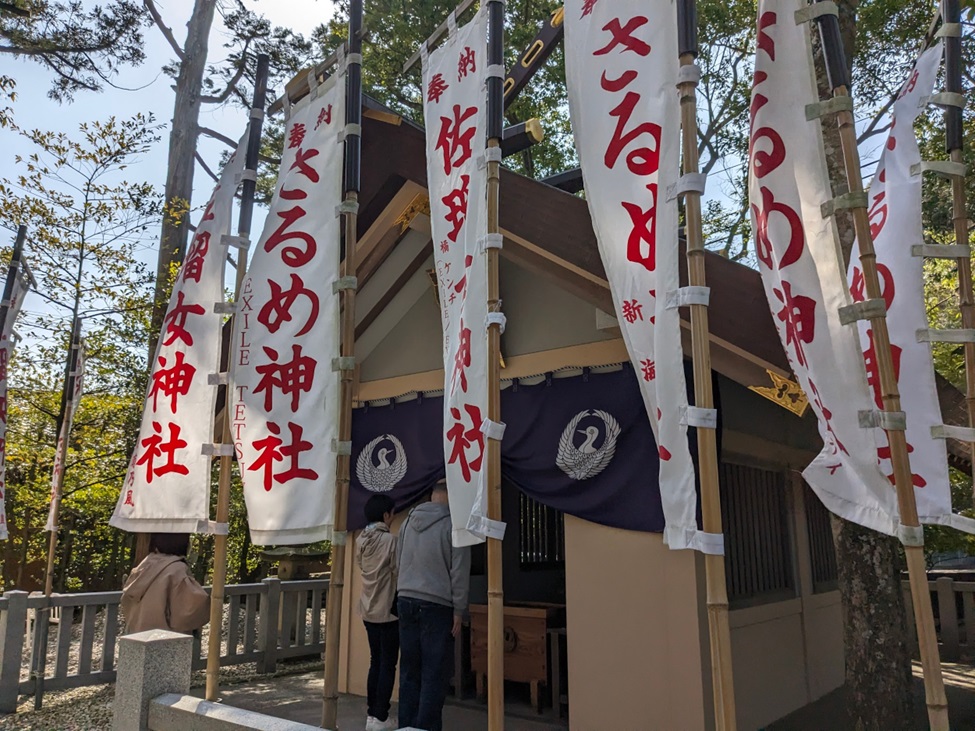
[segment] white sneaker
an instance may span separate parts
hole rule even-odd
[[[399,728],[398,723],[390,716],[385,722],[371,716],[367,716],[365,731],[394,731]]]

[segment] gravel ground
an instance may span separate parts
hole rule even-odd
[[[22,697],[16,715],[0,716],[0,731],[17,731],[29,729],[36,731],[108,731],[111,727],[114,684],[102,684],[64,691],[45,692],[43,702],[44,707],[39,711],[33,710],[33,698]],[[321,657],[278,662],[279,671],[273,675],[258,675],[255,663],[248,663],[221,668],[220,685],[234,685],[251,681],[314,671],[322,668]],[[71,629],[72,638],[68,661],[68,674],[78,674],[80,664],[81,614],[79,610]],[[101,611],[96,618],[92,654],[92,669],[101,669],[105,632],[105,612]],[[59,625],[52,622],[48,639],[46,676],[51,677],[55,668]],[[29,680],[31,657],[29,634],[24,648],[21,675],[22,680]],[[227,652],[229,605],[225,608],[222,632],[222,651]],[[239,639],[238,652],[243,652],[244,615],[241,611],[237,618]],[[205,671],[194,672],[192,687],[205,687]],[[306,612],[306,642],[311,643],[312,611]],[[209,627],[204,627],[200,644],[206,649],[209,636]],[[120,626],[117,631],[120,636],[124,628]],[[115,652],[117,660],[118,644],[116,640]]]
[[[33,699],[23,698],[16,715],[0,716],[0,730],[9,731],[110,731],[112,724],[112,705],[114,697],[114,683],[44,694],[44,707],[38,711],[33,710]],[[238,685],[260,679],[265,682],[269,679],[322,670],[324,664],[319,660],[309,661],[287,661],[279,664],[280,670],[272,675],[258,675],[255,664],[245,664],[222,669],[220,676],[221,686]],[[205,688],[205,671],[199,671],[193,674],[192,688]]]

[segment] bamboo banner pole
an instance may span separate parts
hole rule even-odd
[[[326,602],[326,612],[322,728],[337,730],[339,657],[345,577],[348,499],[351,471],[351,449],[342,450],[337,454],[330,578]],[[361,92],[361,33],[363,18],[363,0],[351,0],[349,11],[349,50],[346,78],[346,129],[343,179],[344,197],[344,255],[341,275],[347,282],[356,277],[356,260],[358,195],[360,182],[362,103]],[[355,363],[355,287],[341,287],[340,291],[341,321],[341,364]],[[352,432],[352,407],[354,395],[354,367],[341,369],[340,382],[339,442],[351,446]]]
[[[218,693],[222,631],[223,609],[227,567],[227,532],[214,535],[214,561],[212,583],[206,675],[206,700],[215,701]],[[244,170],[256,172],[257,168],[266,100],[269,60],[266,54],[258,55]],[[220,455],[219,462],[218,495],[216,521],[219,526],[226,526],[229,519],[230,485],[232,470],[232,456]],[[245,175],[242,184],[237,236],[245,240],[250,240],[256,181]],[[225,387],[224,409],[220,421],[220,445],[232,444],[230,421],[231,396],[229,378],[233,366],[229,342],[227,352],[228,383]],[[247,267],[247,250],[241,246],[238,251],[234,300],[238,302]],[[233,315],[226,326],[233,332]]]
[[[923,534],[919,521],[905,430],[892,428],[886,430],[891,450],[904,548],[906,556],[924,680],[925,696],[931,731],[949,731],[948,711],[923,551]],[[851,110],[837,112],[837,123],[840,134],[849,193],[863,195],[863,203],[851,209],[868,300],[883,300],[862,179],[854,116]],[[883,409],[886,414],[898,415],[902,414],[898,385],[893,366],[890,339],[885,315],[870,318],[879,370]],[[837,18],[834,14],[818,18],[828,75],[834,98],[850,97],[848,72]]]
[[[973,293],[972,266],[970,256],[957,258],[957,267],[959,282],[959,300],[963,329],[975,329],[975,297]],[[952,214],[955,242],[959,245],[969,245],[968,216],[964,175],[953,175],[951,179],[952,195]],[[946,149],[952,163],[963,164],[964,141],[963,120],[963,110],[961,106],[946,106],[944,114],[946,133]],[[945,39],[945,91],[951,94],[962,94],[962,73],[961,36],[948,35]],[[975,428],[975,343],[967,342],[964,347],[966,382],[966,403],[969,428]],[[944,26],[961,24],[960,0],[943,0],[941,13]],[[968,444],[970,455],[975,455],[975,441]],[[975,502],[975,478],[973,478],[972,498]]]
[[[710,644],[712,683],[716,731],[736,730],[736,716],[726,575],[724,555],[705,554],[704,559],[706,574],[706,596]],[[679,85],[681,112],[683,175],[690,176],[699,174],[696,91],[699,74],[696,64],[698,51],[696,1],[682,0],[678,3],[678,32],[679,56],[682,73]],[[716,429],[698,426],[696,430],[698,443],[698,464],[701,496],[703,531],[710,534],[722,534],[722,527]],[[709,318],[707,305],[693,303],[690,307],[695,406],[704,409],[714,409],[709,338]],[[706,287],[706,279],[700,191],[688,190],[684,197],[686,249],[689,286]]]
[[[500,539],[487,537],[488,655],[487,659],[488,731],[502,731],[505,725],[504,680],[504,621],[502,543]],[[500,394],[500,346],[501,324],[493,320],[488,328],[488,421],[501,423]],[[489,438],[487,442],[487,516],[490,521],[502,521],[500,441]],[[487,137],[489,150],[500,148],[503,133],[504,111],[503,79],[490,76],[487,81],[488,99]],[[504,3],[500,0],[487,0],[489,31],[488,66],[504,67],[503,51]],[[489,156],[487,166],[487,229],[489,235],[500,234],[500,161]],[[488,313],[501,312],[499,273],[499,248],[486,249]]]
[[[4,286],[2,297],[2,302],[0,302],[0,333],[5,328],[6,320],[9,309],[9,305],[10,299],[13,293],[16,277],[20,268],[26,240],[27,229],[26,225],[19,225],[16,236],[12,254],[8,269],[8,274]]]
[[[65,423],[69,424],[72,418],[74,386],[81,344],[80,340],[81,318],[75,313],[72,323],[70,340],[60,407],[56,428],[58,439],[56,450],[55,463],[62,466],[57,476],[52,494],[53,507],[52,522],[54,529],[50,531],[45,582],[45,596],[49,598],[53,594],[54,568],[59,532],[60,502],[63,494],[64,472],[64,464],[66,457],[69,434],[62,434]]]

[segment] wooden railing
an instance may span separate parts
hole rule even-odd
[[[942,661],[957,662],[963,654],[971,656],[975,654],[975,581],[958,581],[945,577],[927,582],[931,592]],[[904,581],[905,602],[907,610],[910,641],[916,652],[917,642],[909,586]]]
[[[16,712],[19,695],[34,695],[39,706],[44,692],[112,682],[116,677],[117,639],[122,630],[119,614],[120,592],[55,595],[49,598],[13,590],[0,597],[0,712]],[[221,667],[256,662],[258,673],[273,673],[279,659],[320,656],[324,650],[323,619],[328,579],[283,582],[277,579],[266,579],[260,583],[227,586],[220,659]],[[194,637],[193,669],[205,668],[208,628]]]

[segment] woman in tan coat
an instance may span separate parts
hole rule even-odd
[[[189,548],[189,534],[156,533],[151,535],[149,555],[133,570],[124,583],[121,607],[125,620],[126,632],[130,634],[155,629],[168,630],[188,634],[203,627],[209,620],[209,595],[191,575],[185,559]]]
[[[397,576],[397,539],[389,531],[393,519],[394,501],[386,494],[374,494],[367,500],[364,510],[368,524],[355,541],[355,555],[362,579],[362,591],[357,609],[366,629],[370,648],[370,666],[367,683],[368,706],[365,731],[382,731],[400,728],[389,714],[399,652],[399,630],[397,618],[393,613]]]

